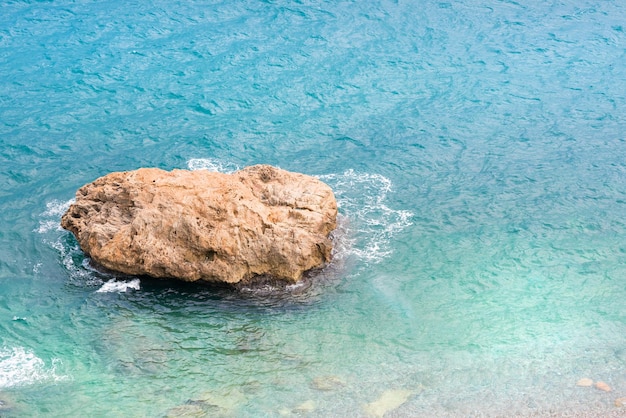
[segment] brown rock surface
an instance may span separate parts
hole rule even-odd
[[[294,282],[300,280],[305,271],[322,266],[330,260],[332,245],[329,235],[336,227],[337,206],[332,190],[325,184],[315,178],[265,165],[257,165],[229,174],[205,171],[174,170],[170,172],[154,168],[144,168],[133,171],[111,173],[80,188],[76,195],[76,200],[62,217],[61,226],[75,234],[82,250],[103,267],[127,274],[174,278],[190,281],[206,281],[235,283],[263,275]]]

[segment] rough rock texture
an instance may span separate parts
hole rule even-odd
[[[322,266],[330,260],[332,245],[329,235],[336,227],[337,204],[332,191],[327,185],[312,177],[286,171],[267,165],[257,165],[229,174],[205,171],[174,170],[170,172],[154,168],[143,168],[135,171],[110,173],[77,190],[76,200],[62,217],[61,226],[75,234],[82,250],[103,267],[127,274],[180,279],[187,281],[206,281],[235,283],[249,280],[257,276],[268,276],[294,282],[300,280],[304,271]]]

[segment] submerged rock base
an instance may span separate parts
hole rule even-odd
[[[250,281],[257,277],[269,276],[281,280],[297,283],[306,271],[321,267],[330,261],[332,245],[329,235],[336,227],[337,205],[331,188],[314,177],[290,172],[266,165],[257,165],[229,174],[205,171],[174,170],[170,172],[154,168],[144,168],[133,171],[111,173],[80,188],[76,195],[76,200],[62,217],[61,226],[74,234],[82,250],[98,264],[110,270],[127,274],[196,281],[235,283]]]

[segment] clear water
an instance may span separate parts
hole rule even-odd
[[[626,395],[626,116],[626,6],[617,0],[515,2],[475,0],[453,1],[114,1],[0,1],[0,416],[366,416],[396,393],[377,413],[389,416],[619,416],[613,400]],[[148,166],[229,171],[259,162],[318,176],[335,189],[342,215],[334,264],[311,281],[296,287],[229,290],[134,278],[114,278],[92,270],[70,234],[58,228],[60,217],[78,187],[109,172]],[[583,376],[610,384],[612,393],[575,386]]]

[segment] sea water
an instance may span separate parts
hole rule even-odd
[[[613,402],[626,394],[626,100],[626,7],[618,0],[516,2],[507,0],[393,1],[151,1],[0,1],[0,416],[315,416],[319,417],[605,416],[626,414]],[[340,211],[333,264],[301,285],[230,289],[109,275],[94,269],[71,235],[58,225],[77,188],[109,172],[145,167],[204,169],[227,172],[260,162],[316,176],[334,188]],[[612,392],[575,385],[581,377],[607,383]]]

